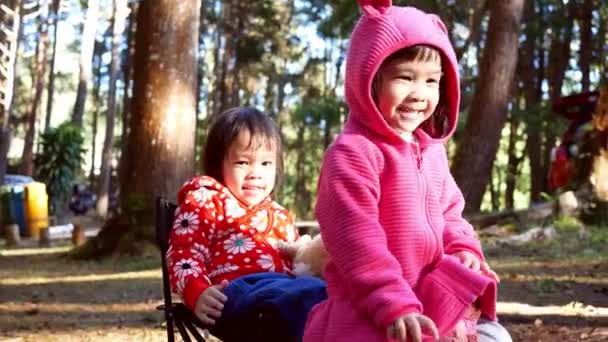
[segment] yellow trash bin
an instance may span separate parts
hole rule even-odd
[[[46,192],[46,186],[44,183],[34,182],[26,185],[25,188],[25,210],[26,226],[30,236],[35,238],[39,238],[40,229],[49,227],[48,206],[48,196]]]

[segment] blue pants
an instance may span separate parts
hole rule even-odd
[[[224,293],[229,300],[225,303],[221,318],[217,320],[216,325],[210,332],[224,341],[255,341],[259,337],[259,341],[301,341],[308,313],[313,306],[327,298],[325,282],[318,278],[310,277],[294,277],[279,273],[258,273],[244,276],[231,281]]]

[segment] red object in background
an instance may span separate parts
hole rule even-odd
[[[555,149],[555,155],[551,163],[549,173],[549,185],[551,189],[556,189],[564,186],[568,184],[572,175],[573,171],[573,167],[572,163],[568,158],[567,152],[565,146],[562,145]]]

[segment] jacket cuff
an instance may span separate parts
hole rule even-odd
[[[193,279],[188,282],[183,291],[182,296],[184,303],[190,310],[195,311],[196,304],[200,296],[204,290],[211,286],[206,282],[200,279]]]
[[[484,255],[482,251],[481,244],[479,240],[473,237],[464,237],[452,241],[445,246],[444,250],[446,254],[450,255],[460,251],[465,251],[470,252],[477,256],[480,261],[485,261]]]

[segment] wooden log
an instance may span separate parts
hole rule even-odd
[[[43,227],[45,228],[40,228],[39,233],[39,246],[43,247],[47,247],[51,245],[50,232],[48,227]]]
[[[6,241],[7,248],[8,247],[12,247],[20,245],[20,237],[19,226],[16,224],[10,224],[4,226],[4,230]]]
[[[75,224],[72,233],[72,242],[75,246],[79,246],[85,243],[86,239],[85,231],[83,226],[79,224]]]

